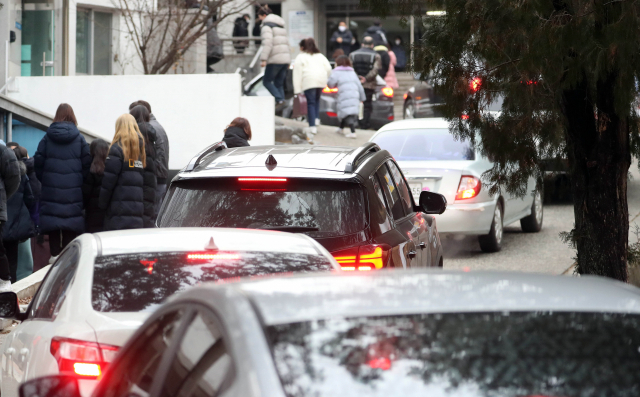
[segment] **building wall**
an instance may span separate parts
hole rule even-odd
[[[179,169],[186,165],[191,158],[203,148],[222,139],[224,129],[235,117],[245,116],[251,121],[254,139],[250,142],[254,145],[275,144],[274,130],[275,122],[273,113],[274,102],[272,97],[242,98],[239,74],[199,74],[193,75],[81,76],[67,77],[18,77],[18,92],[10,92],[11,97],[50,114],[55,114],[58,105],[63,102],[71,104],[80,125],[109,141],[113,138],[116,118],[127,112],[129,104],[140,99],[147,100],[151,105],[154,114],[166,130],[170,141],[170,168]]]

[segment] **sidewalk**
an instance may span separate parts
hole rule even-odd
[[[356,129],[357,139],[350,139],[336,133],[337,127],[321,125],[317,127],[318,133],[312,137],[314,145],[323,146],[343,146],[358,147],[367,142],[373,136],[376,131]],[[308,127],[308,123],[275,116],[276,122],[289,127],[303,129]]]

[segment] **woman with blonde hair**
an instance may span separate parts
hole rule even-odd
[[[123,114],[116,120],[116,131],[106,160],[99,200],[99,207],[105,210],[104,230],[116,230],[144,228],[144,198],[145,180],[144,176],[146,161],[144,141],[134,117],[129,114]]]

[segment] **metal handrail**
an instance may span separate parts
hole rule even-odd
[[[368,154],[372,152],[377,152],[381,150],[377,143],[369,142],[353,151],[347,158],[347,163],[345,167],[345,172],[349,173],[353,173],[357,168],[359,160],[363,158]]]
[[[199,153],[194,157],[192,159],[189,163],[185,168],[184,171],[190,172],[197,167],[202,159],[206,156],[212,152],[222,150],[227,148],[226,144],[223,140],[219,142],[215,143]]]

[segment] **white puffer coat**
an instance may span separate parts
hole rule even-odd
[[[261,61],[267,61],[267,64],[291,64],[291,57],[287,34],[284,20],[280,16],[273,14],[269,14],[262,22],[261,34],[262,46]]]
[[[294,93],[297,94],[312,88],[325,88],[328,78],[332,70],[330,63],[322,53],[310,54],[302,51],[295,59],[293,69],[293,77]]]

